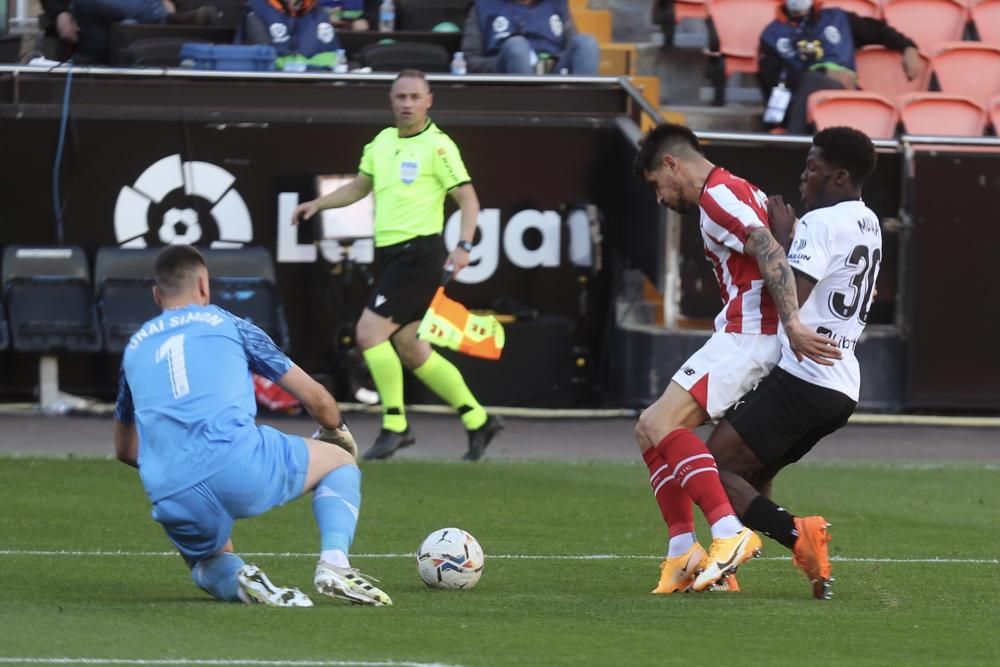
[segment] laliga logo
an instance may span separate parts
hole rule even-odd
[[[175,154],[159,160],[145,170],[133,185],[122,187],[115,205],[114,222],[117,241],[124,248],[145,248],[150,240],[156,239],[165,244],[193,244],[201,241],[206,231],[218,233],[210,245],[213,249],[240,247],[253,239],[251,216],[244,201],[233,187],[235,177],[222,168],[210,163],[199,161],[182,162],[180,155]],[[156,235],[149,240],[151,218]]]

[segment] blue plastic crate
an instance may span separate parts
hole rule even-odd
[[[273,47],[265,45],[242,45],[220,44],[189,43],[182,45],[181,54],[182,64],[201,70],[250,71],[271,71],[275,69],[276,52]]]

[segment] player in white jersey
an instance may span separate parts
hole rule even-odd
[[[830,339],[843,352],[843,359],[830,366],[796,358],[788,339],[781,335],[781,358],[776,368],[730,410],[708,439],[708,446],[717,461],[727,493],[743,522],[793,550],[793,562],[808,576],[816,599],[830,598],[831,567],[828,556],[828,523],[820,516],[796,517],[769,499],[772,480],[779,470],[803,457],[822,438],[845,425],[857,404],[861,377],[855,349],[867,321],[882,256],[881,232],[877,216],[860,200],[863,183],[875,167],[875,149],[868,137],[853,128],[835,127],[823,130],[814,137],[801,178],[802,201],[807,212],[798,222],[779,196],[769,200],[769,215],[780,241],[794,228],[787,257],[795,274],[802,323]]]
[[[696,135],[683,125],[663,124],[650,131],[642,142],[636,162],[636,173],[654,188],[661,205],[682,212],[699,207],[705,250],[719,280],[723,307],[715,321],[715,334],[677,372],[661,397],[641,414],[634,433],[650,474],[650,483],[670,535],[666,560],[661,563],[659,585],[651,592],[664,595],[689,589],[706,590],[760,550],[760,538],[739,522],[722,486],[713,457],[692,430],[708,421],[718,419],[778,361],[779,347],[777,336],[779,318],[795,353],[823,365],[840,356],[829,340],[801,324],[794,289],[794,278],[783,250],[769,230],[765,196],[757,187],[706,160]],[[700,545],[694,532],[693,504],[697,504],[710,523],[713,540],[708,555]]]
[[[209,303],[209,274],[203,256],[192,246],[179,245],[166,247],[156,258],[154,298],[164,312],[148,321],[132,336],[123,356],[115,418],[114,440],[118,459],[136,468],[153,508],[151,517],[160,523],[187,563],[195,584],[217,599],[291,607],[312,607],[312,601],[297,589],[275,586],[256,566],[245,563],[233,550],[231,535],[235,519],[255,516],[313,490],[313,511],[320,534],[320,556],[313,581],[318,592],[359,604],[390,605],[392,600],[350,565],[347,554],[355,532],[361,500],[360,473],[355,460],[357,449],[333,396],[292,362],[261,329]],[[257,425],[251,371],[267,378],[298,398],[321,426],[313,438],[304,438]]]

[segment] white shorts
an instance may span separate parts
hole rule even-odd
[[[772,370],[780,358],[780,343],[777,335],[716,332],[705,344],[687,360],[671,379],[692,395],[713,421],[718,421],[744,395]]]

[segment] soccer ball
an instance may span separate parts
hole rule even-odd
[[[456,528],[444,528],[432,532],[421,544],[417,554],[417,566],[420,577],[430,587],[444,589],[469,589],[475,586],[480,579],[485,562],[484,552],[476,539],[466,531]]]

